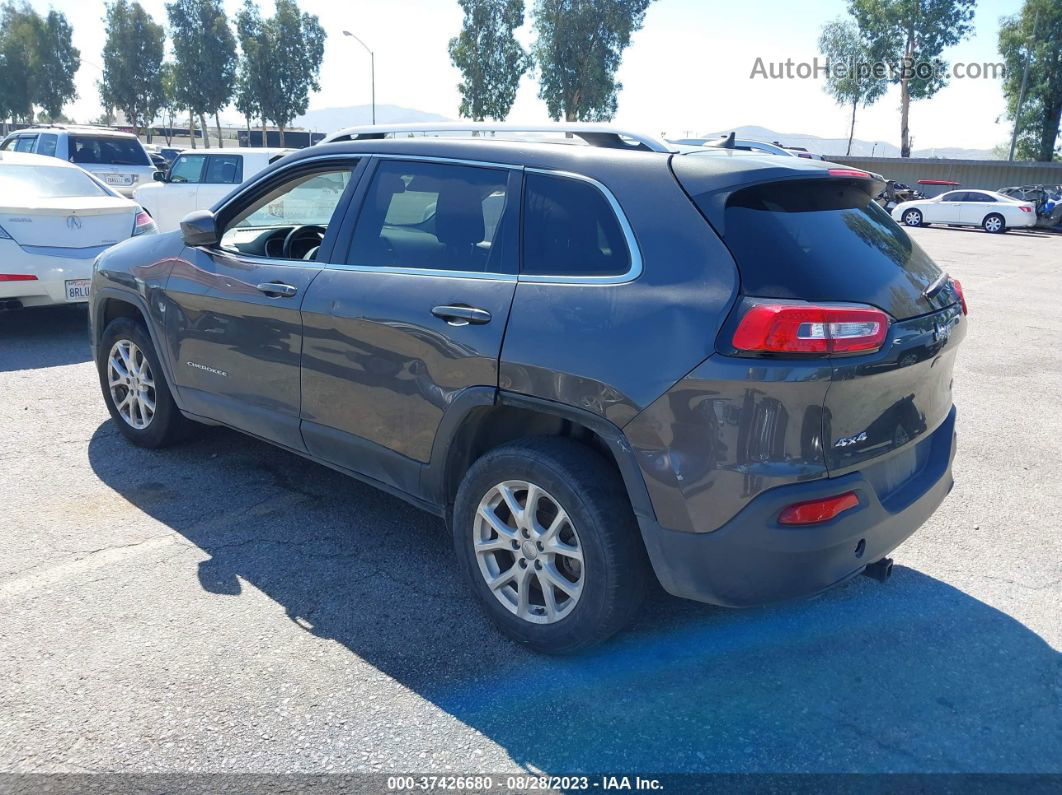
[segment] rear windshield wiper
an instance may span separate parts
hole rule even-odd
[[[948,273],[944,273],[931,284],[923,290],[922,294],[926,299],[931,299],[937,295],[944,287],[950,278]]]

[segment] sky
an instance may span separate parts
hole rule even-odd
[[[634,129],[673,135],[692,135],[744,125],[759,125],[779,132],[847,137],[850,109],[837,106],[816,79],[767,80],[750,76],[758,56],[766,62],[809,61],[816,57],[818,36],[824,23],[845,16],[846,0],[744,0],[656,0],[648,11],[643,29],[634,35],[617,76],[622,85],[616,123]],[[349,29],[376,51],[376,101],[457,118],[459,72],[450,65],[446,43],[461,30],[462,12],[456,0],[301,0],[302,9],[318,16],[328,35],[320,79],[321,91],[310,98],[310,110],[368,104],[371,96],[368,54],[341,31]],[[953,147],[990,149],[1010,138],[998,79],[957,79],[931,99],[913,103],[910,123],[914,148]],[[83,56],[77,81],[79,97],[65,112],[78,121],[90,121],[101,114],[96,89],[104,40],[102,0],[30,0],[40,12],[52,7],[65,13],[74,28],[74,42]],[[1000,18],[1017,13],[1022,0],[979,0],[971,37],[944,53],[950,62],[998,62],[997,35]],[[884,98],[857,115],[856,138],[899,144],[899,95],[894,86]],[[509,120],[523,123],[548,122],[545,104],[537,97],[538,83],[525,75]],[[140,0],[147,11],[165,25],[164,0]],[[526,47],[533,38],[529,13],[518,35]],[[243,0],[225,0],[226,9],[233,16]],[[272,14],[273,0],[259,0],[265,15]]]

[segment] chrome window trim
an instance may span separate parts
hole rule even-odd
[[[628,248],[630,264],[627,273],[607,276],[586,276],[531,274],[520,273],[518,281],[522,282],[548,284],[602,285],[611,285],[627,283],[635,280],[641,275],[643,268],[643,259],[632,228],[618,201],[610,190],[599,181],[588,176],[572,172],[528,167],[524,172],[578,180],[591,184],[602,194],[610,206],[620,226]]]
[[[339,263],[329,263],[325,265],[325,269],[381,274],[423,276],[470,279],[504,282],[516,282],[518,277],[514,274],[507,274],[492,272],[479,272],[394,266],[384,267],[362,266]]]

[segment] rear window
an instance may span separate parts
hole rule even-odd
[[[70,161],[83,165],[113,165],[150,166],[151,162],[138,140],[129,138],[82,136],[69,136]]]
[[[22,201],[43,198],[52,198],[109,196],[113,195],[81,170],[68,167],[55,167],[31,165],[0,165],[0,196],[16,196]]]
[[[924,314],[949,303],[947,297],[939,297],[939,307],[924,297],[923,292],[939,278],[941,270],[871,197],[865,184],[831,179],[777,182],[736,191],[728,200],[725,216],[724,238],[738,265],[744,293],[752,296],[823,301],[856,302],[878,306],[899,319]]]

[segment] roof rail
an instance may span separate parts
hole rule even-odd
[[[339,130],[328,135],[320,143],[343,141],[374,140],[393,137],[454,133],[468,133],[475,137],[502,140],[521,140],[513,137],[528,133],[526,140],[540,142],[551,142],[535,135],[552,134],[577,138],[592,146],[628,150],[660,152],[670,153],[676,151],[675,146],[657,137],[604,124],[590,123],[572,123],[528,124],[484,122],[429,122],[406,124],[357,126]]]

